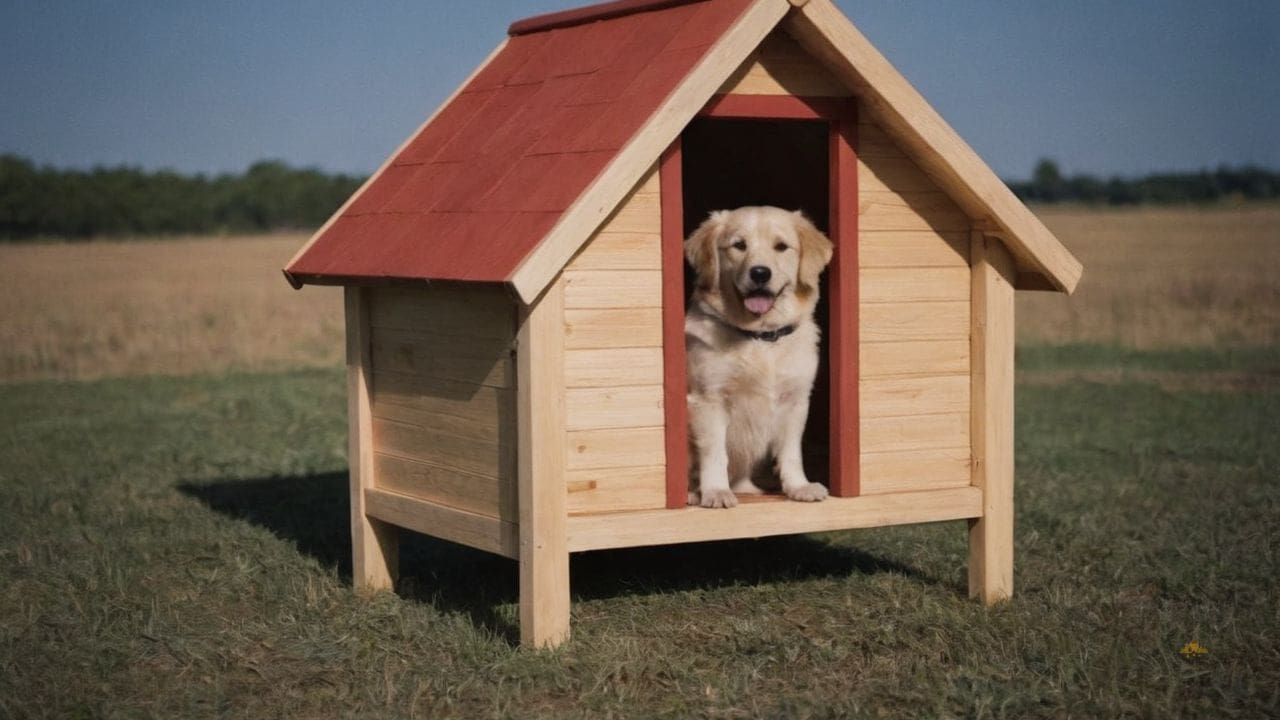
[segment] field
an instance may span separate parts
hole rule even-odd
[[[208,372],[277,370],[295,367],[332,367],[341,362],[342,335],[341,294],[337,289],[309,287],[294,292],[279,271],[306,238],[302,234],[244,238],[195,238],[166,241],[105,241],[88,244],[0,245],[0,381]],[[1280,205],[1262,205],[1238,209],[1204,210],[1149,209],[1110,211],[1044,209],[1044,220],[1085,264],[1085,276],[1075,296],[1026,292],[1019,296],[1018,338],[1022,345],[1100,344],[1145,349],[1200,347],[1270,347],[1280,345],[1280,225]]]
[[[397,593],[361,598],[351,592],[345,480],[345,387],[339,366],[340,299],[332,289],[290,290],[277,271],[302,237],[239,238],[0,247],[0,508],[0,717],[916,717],[1275,717],[1280,710],[1280,485],[1280,279],[1280,208],[1229,210],[1043,211],[1047,222],[1086,263],[1086,278],[1072,299],[1029,293],[1019,299],[1016,597],[989,611],[965,598],[963,523],[582,554],[572,559],[574,640],[554,653],[516,648],[516,565],[506,560],[420,536],[407,543]]]

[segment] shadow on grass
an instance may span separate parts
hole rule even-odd
[[[910,566],[805,536],[784,536],[749,540],[735,540],[590,552],[571,556],[572,595],[575,600],[595,599],[843,576],[892,572],[930,583],[939,582]],[[283,477],[180,484],[177,489],[220,513],[263,527],[327,566],[336,567],[342,580],[351,581],[351,549],[349,529],[349,500],[346,473],[327,473],[302,477]],[[498,607],[518,601],[518,573],[515,561],[456,544],[407,531],[402,534],[398,593],[404,597],[432,604],[441,611],[466,613],[474,623],[514,643],[518,641],[518,630]]]

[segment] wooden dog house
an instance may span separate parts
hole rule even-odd
[[[599,549],[963,519],[969,522],[971,594],[991,603],[1012,594],[1014,289],[1072,291],[1083,268],[828,0],[626,0],[519,21],[489,58],[314,236],[284,270],[291,283],[345,285],[354,581],[361,588],[388,588],[396,570],[397,528],[405,528],[519,559],[521,639],[532,645],[555,645],[569,634],[569,553]],[[686,293],[681,240],[709,209],[761,203],[804,208],[837,244],[819,313],[826,339],[806,448],[810,477],[827,481],[834,497],[811,505],[767,498],[724,511],[685,507],[687,463],[683,323]]]

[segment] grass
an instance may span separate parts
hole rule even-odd
[[[1274,596],[1280,567],[1280,443],[1280,388],[1265,381],[1244,393],[1230,386],[1178,391],[1121,374],[1099,383],[1070,374],[1110,369],[1194,376],[1208,369],[1269,377],[1280,367],[1280,354],[1100,351],[1032,351],[1019,357],[1027,378],[1018,393],[1017,596],[989,611],[964,597],[965,526],[953,523],[788,538],[589,553],[572,559],[574,640],[556,653],[532,653],[515,648],[516,566],[509,561],[419,536],[407,544],[398,592],[361,599],[349,590],[343,382],[337,371],[0,385],[0,504],[0,716],[592,717],[668,715],[718,717],[950,717],[1273,716],[1280,707],[1280,620]],[[1208,651],[1188,658],[1178,651],[1193,640]]]

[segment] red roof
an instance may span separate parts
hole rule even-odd
[[[560,218],[748,6],[752,0],[626,0],[524,20],[511,25],[508,42],[285,269],[294,284],[395,278],[505,282]]]

